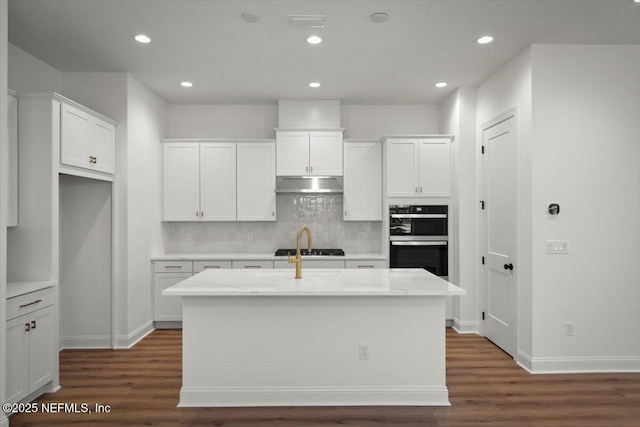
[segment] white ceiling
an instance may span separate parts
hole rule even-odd
[[[274,104],[279,99],[341,99],[343,104],[436,104],[458,86],[479,84],[507,60],[532,43],[570,44],[640,44],[640,4],[628,0],[23,0],[9,0],[9,41],[59,70],[73,72],[129,72],[170,104]],[[287,16],[292,15],[326,15],[326,27],[318,30],[289,28]],[[376,24],[368,19],[374,12],[387,12],[390,18],[386,23]],[[131,38],[136,33],[145,33],[153,39],[149,45],[141,45]],[[257,14],[260,20],[254,24],[245,23],[240,16],[246,11]],[[492,44],[481,46],[474,41],[484,33],[496,37]],[[304,41],[311,33],[323,37],[323,44],[312,46]],[[450,83],[448,87],[438,90],[432,84],[444,80]],[[195,86],[187,90],[178,84],[184,80],[192,81]],[[308,87],[309,81],[319,81],[323,85],[316,90]]]

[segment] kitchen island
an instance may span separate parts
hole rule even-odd
[[[163,291],[165,296],[181,296],[183,303],[183,375],[179,406],[223,407],[228,406],[405,405],[449,405],[445,374],[445,296],[464,295],[465,291],[422,269],[304,269],[302,279],[295,279],[290,269],[260,270],[208,269]]]

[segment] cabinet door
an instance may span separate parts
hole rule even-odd
[[[161,294],[162,291],[190,277],[191,273],[156,273],[154,276],[154,321],[182,321],[182,301],[180,296],[165,296]]]
[[[29,354],[28,337],[29,320],[28,316],[21,316],[7,321],[6,326],[6,366],[9,367],[6,371],[6,401],[13,404],[29,394],[28,371]]]
[[[419,150],[420,154],[419,167],[419,188],[420,196],[429,197],[450,197],[451,175],[451,147],[450,140],[446,138],[439,138],[437,139],[426,139],[420,140]]]
[[[236,221],[236,143],[201,143],[200,148],[200,198],[201,220],[210,221]]]
[[[91,125],[92,118],[89,114],[70,105],[61,104],[61,138],[60,142],[61,146],[60,160],[63,164],[85,168],[89,168],[91,164],[89,159],[92,155],[90,151],[92,126]]]
[[[242,143],[237,144],[237,221],[275,221],[276,200],[275,187],[275,144],[266,142],[256,143]]]
[[[94,156],[94,160],[90,167],[95,170],[107,173],[114,173],[115,157],[115,128],[111,124],[97,118],[92,118],[91,127],[91,151],[90,156]]]
[[[351,220],[374,221],[382,221],[382,148],[380,143],[374,142],[344,142],[344,195],[343,200],[344,206],[343,219],[347,221]]]
[[[311,175],[324,176],[341,176],[343,173],[343,139],[342,132],[328,131],[310,132],[309,141],[309,169]]]
[[[387,197],[413,197],[417,196],[418,186],[417,140],[412,139],[400,139],[396,140],[390,139],[387,142]]]
[[[164,143],[162,147],[163,151],[163,220],[168,221],[198,221],[200,217],[200,189],[199,182],[200,178],[199,165],[199,143]]]
[[[34,312],[30,315],[29,348],[29,391],[32,392],[45,385],[53,379],[56,345],[56,332],[53,308],[51,306]]]
[[[277,156],[277,176],[298,176],[309,175],[309,132],[297,132],[279,131],[276,136]]]
[[[8,198],[8,209],[7,226],[18,226],[18,133],[17,135],[18,127],[18,100],[14,97],[8,94],[8,116],[7,120],[8,146],[8,157],[9,161],[8,168],[9,173],[8,176],[9,181]]]

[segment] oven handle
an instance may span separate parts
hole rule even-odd
[[[445,219],[447,218],[447,214],[391,214],[390,217],[393,218],[407,218],[412,219],[410,218],[425,219]]]
[[[393,246],[447,246],[447,241],[392,241],[391,244]]]

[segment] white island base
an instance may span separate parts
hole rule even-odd
[[[179,407],[365,405],[449,405],[445,374],[445,297],[449,294],[465,294],[462,290],[423,270],[314,270],[306,269],[301,280],[293,279],[291,270],[252,271],[232,270],[207,270],[164,291],[164,295],[180,295],[183,299],[183,376]]]

